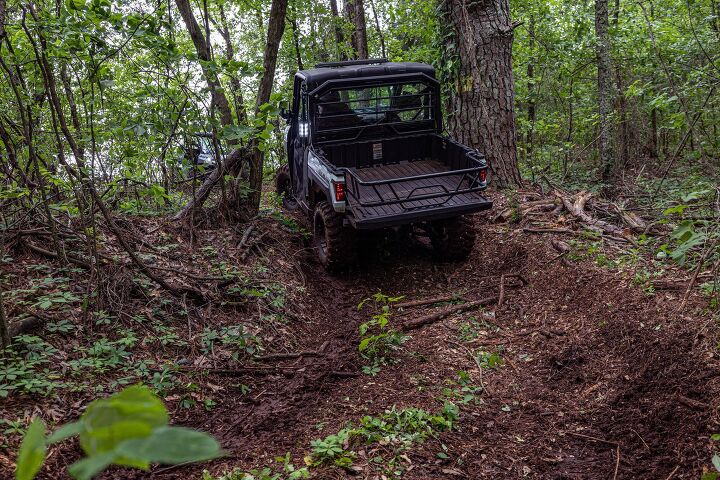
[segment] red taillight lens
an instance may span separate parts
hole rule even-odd
[[[336,201],[341,202],[345,201],[345,184],[343,183],[334,183],[333,186],[334,184],[335,195]]]
[[[487,169],[484,169],[479,171],[479,180],[482,182],[486,182],[487,174]]]

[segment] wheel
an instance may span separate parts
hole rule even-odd
[[[464,216],[431,222],[429,231],[432,244],[437,255],[440,259],[450,261],[458,261],[467,259],[469,256],[475,243],[476,236],[471,217]]]
[[[313,248],[317,251],[318,259],[325,269],[331,272],[337,272],[347,268],[353,263],[356,257],[355,239],[354,232],[349,228],[343,227],[343,216],[334,211],[331,205],[323,201],[317,204],[313,217],[313,231],[312,240]]]
[[[291,179],[288,165],[284,165],[279,167],[276,174],[275,183],[275,190],[277,194],[282,200],[282,207],[288,210],[295,210],[297,207],[297,202],[293,196]]]

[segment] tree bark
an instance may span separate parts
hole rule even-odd
[[[602,167],[602,180],[608,182],[614,167],[614,160],[612,140],[612,129],[611,122],[613,95],[613,89],[611,75],[611,57],[609,31],[608,0],[595,0],[596,59],[597,65],[598,106],[600,117],[600,131],[598,137],[598,145],[600,160]]]
[[[367,33],[364,7],[363,0],[345,0],[345,8],[348,21],[353,24],[353,31],[351,37],[351,45],[356,59],[368,59],[368,48]]]
[[[264,54],[263,66],[264,72],[260,84],[256,104],[256,115],[259,111],[261,106],[268,103],[273,87],[279,47],[284,31],[288,0],[273,0],[271,8],[266,46]],[[247,199],[245,206],[251,215],[257,213],[259,207],[262,185],[264,154],[259,150],[257,141],[253,141],[253,150],[249,178],[251,192]]]
[[[336,0],[330,0],[330,6],[331,10],[337,49],[338,55],[339,60],[347,60],[347,56],[344,49],[345,41],[342,29],[342,19],[339,14]]]
[[[443,18],[455,34],[448,37],[445,49],[458,57],[459,68],[455,78],[455,88],[449,99],[448,118],[448,129],[460,142],[478,149],[488,158],[492,172],[501,187],[520,186],[521,178],[518,167],[516,129],[514,110],[515,89],[512,68],[512,47],[514,26],[510,21],[509,0],[484,0],[471,3],[464,0],[445,0]]]

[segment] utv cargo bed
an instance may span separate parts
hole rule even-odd
[[[478,176],[480,168],[475,166],[458,170],[451,170],[449,166],[439,160],[426,159],[367,167],[346,169],[346,179],[348,203],[349,221],[355,228],[364,229],[404,224],[411,222],[416,219],[433,220],[452,217],[490,209],[493,203],[482,196]]]

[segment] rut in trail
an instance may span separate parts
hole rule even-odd
[[[476,218],[478,238],[471,260],[463,264],[439,264],[433,260],[429,248],[419,243],[396,245],[389,255],[371,252],[358,269],[343,277],[326,276],[308,257],[306,298],[302,306],[302,320],[293,323],[299,342],[298,351],[320,351],[318,355],[272,363],[287,368],[286,372],[258,377],[224,378],[229,384],[255,381],[252,396],[229,395],[213,415],[194,425],[219,436],[231,456],[205,467],[216,473],[231,469],[273,464],[273,457],[290,452],[298,465],[310,451],[310,441],[333,433],[364,415],[380,413],[393,405],[437,411],[444,387],[461,369],[486,386],[481,403],[464,405],[458,428],[408,451],[409,468],[402,478],[512,478],[563,479],[662,478],[697,478],[712,456],[709,434],[719,431],[720,367],[715,346],[718,340],[717,326],[702,314],[702,301],[689,305],[684,314],[677,313],[677,292],[649,295],[631,283],[631,278],[587,262],[561,264],[548,244],[550,240]],[[520,273],[529,283],[523,288],[507,288],[503,307],[490,316],[467,311],[413,332],[397,365],[384,367],[375,378],[360,373],[361,361],[357,353],[357,326],[368,317],[356,307],[363,298],[378,291],[414,300],[462,294],[470,299],[497,292],[501,274]],[[504,367],[480,372],[466,349],[502,353]],[[354,478],[340,469],[321,470],[316,478]],[[430,305],[397,314],[407,320],[434,311]],[[470,340],[462,333],[478,319],[487,320]],[[160,477],[185,478],[170,471]],[[436,455],[442,450],[448,454],[444,461]]]

